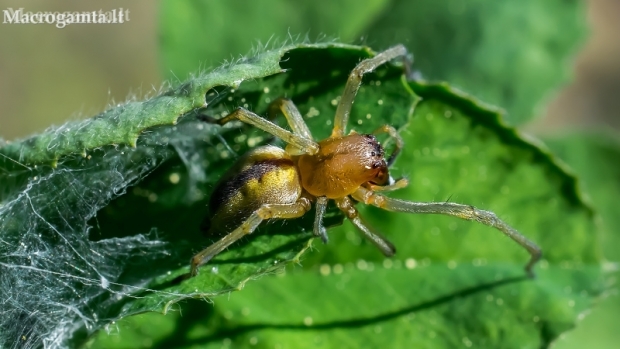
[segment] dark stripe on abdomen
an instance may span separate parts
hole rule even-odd
[[[209,209],[212,215],[213,214],[218,211],[221,206],[226,203],[249,181],[255,179],[260,180],[267,173],[278,169],[283,166],[294,166],[293,161],[289,159],[277,158],[275,159],[269,159],[255,162],[250,168],[219,183],[211,195],[209,205]]]

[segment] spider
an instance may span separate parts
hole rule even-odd
[[[400,45],[391,48],[359,63],[350,73],[336,111],[333,130],[328,138],[318,142],[314,140],[300,113],[291,100],[280,98],[273,102],[272,107],[281,110],[291,128],[291,132],[248,110],[240,107],[230,114],[217,120],[204,115],[200,118],[204,121],[221,125],[237,120],[250,124],[281,139],[288,144],[285,149],[269,145],[259,147],[242,156],[217,184],[210,199],[207,234],[228,233],[222,238],[197,254],[191,260],[190,277],[197,276],[199,268],[240,238],[253,232],[265,219],[290,219],[303,216],[315,205],[315,215],[313,234],[327,244],[328,238],[323,219],[329,200],[334,200],[336,205],[360,232],[386,256],[394,255],[396,250],[393,244],[365,223],[355,207],[356,201],[390,211],[420,214],[441,214],[479,222],[497,229],[512,239],[528,251],[531,257],[525,268],[529,276],[533,276],[532,268],[542,255],[541,249],[490,211],[481,210],[473,206],[447,202],[414,202],[390,198],[380,193],[402,188],[408,185],[406,178],[395,181],[390,177],[388,170],[403,147],[403,141],[394,127],[385,125],[376,130],[373,134],[386,133],[395,141],[395,148],[388,158],[382,146],[372,134],[345,133],[347,123],[353,102],[362,81],[363,75],[392,60],[407,55],[404,46]]]

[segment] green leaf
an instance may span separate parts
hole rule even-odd
[[[289,1],[272,1],[270,6],[257,2],[230,0],[225,2],[203,1],[181,2],[163,0],[160,14],[163,70],[170,79],[183,79],[199,66],[207,67],[225,60],[233,60],[245,53],[251,45],[283,40],[300,35],[315,38],[321,34],[348,42],[360,39],[380,49],[399,43],[405,44],[415,57],[415,68],[427,79],[447,81],[472,93],[481,99],[502,107],[508,111],[508,118],[514,125],[525,122],[540,114],[539,108],[557,88],[568,81],[572,56],[586,35],[586,28],[584,4],[576,0],[527,1],[517,0],[477,0],[473,1],[447,0],[434,1],[382,0],[319,2],[309,0]]]
[[[541,112],[537,109],[553,91],[568,80],[572,55],[585,36],[586,30],[584,3],[576,0],[560,0],[544,1],[530,0],[502,1],[486,0],[464,1],[456,0],[424,1],[393,0],[374,22],[361,31],[370,41],[388,45],[398,43],[405,43],[415,56],[415,67],[425,78],[449,82],[466,90],[481,99],[500,106],[507,110],[509,120],[514,124],[526,122]]]
[[[581,132],[569,132],[562,136],[550,137],[545,138],[545,143],[563,160],[573,168],[582,180],[583,187],[587,190],[595,207],[601,213],[603,234],[602,239],[603,251],[609,266],[616,272],[608,276],[610,281],[619,279],[618,264],[620,260],[620,252],[616,246],[620,246],[620,218],[617,213],[617,199],[620,195],[620,164],[618,160],[620,156],[620,136],[612,132]],[[620,298],[615,290],[618,286],[614,283],[613,288],[576,330],[557,342],[557,349],[580,348],[591,345],[601,348],[612,348],[616,346],[620,338],[614,326],[620,309]]]
[[[492,210],[540,245],[546,253],[535,280],[526,279],[522,270],[528,256],[521,248],[492,228],[448,217],[420,216],[390,213],[358,205],[363,215],[394,242],[398,250],[394,258],[386,259],[371,245],[360,238],[349,223],[330,231],[330,243],[324,246],[318,243],[301,257],[302,268],[289,269],[285,274],[266,276],[224,299],[215,297],[213,306],[204,306],[191,301],[169,307],[167,316],[148,314],[130,318],[120,324],[120,336],[99,335],[90,347],[111,347],[118,345],[137,347],[187,347],[254,346],[290,348],[317,347],[340,347],[345,343],[352,347],[389,345],[396,348],[465,346],[503,348],[545,348],[562,333],[572,328],[604,288],[601,267],[600,240],[594,214],[577,189],[575,179],[545,151],[503,123],[499,112],[446,85],[411,82],[409,86],[421,99],[406,126],[400,127],[407,146],[393,168],[393,175],[406,175],[412,184],[392,196],[415,201],[454,201]],[[398,124],[402,117],[410,114],[411,100],[399,93],[397,81],[370,77],[357,96],[351,121],[358,131],[372,129],[382,122]],[[313,132],[326,135],[325,118],[331,97],[326,98],[293,98],[304,114],[311,108],[321,108],[318,116],[308,119]]]

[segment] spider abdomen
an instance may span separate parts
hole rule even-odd
[[[246,219],[263,204],[293,204],[300,198],[302,191],[298,172],[293,160],[283,149],[273,146],[264,146],[255,149],[242,156],[224,176],[220,179],[211,195],[209,206],[209,216],[202,227],[208,234],[228,232]]]

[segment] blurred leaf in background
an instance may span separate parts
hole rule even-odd
[[[586,30],[583,2],[578,0],[500,0],[477,0],[473,1],[451,0],[376,0],[328,2],[304,1],[271,1],[269,7],[259,1],[230,0],[225,2],[207,1],[180,2],[163,0],[161,15],[162,63],[167,77],[183,79],[198,66],[215,66],[226,59],[234,59],[248,52],[249,47],[258,46],[258,42],[280,41],[300,35],[314,39],[323,35],[344,42],[365,43],[379,51],[400,42],[407,45],[415,57],[415,68],[427,79],[446,81],[508,111],[507,119],[514,124],[523,123],[540,114],[539,105],[547,100],[561,84],[568,81],[572,57],[584,39]]]
[[[584,188],[591,196],[592,201],[600,213],[602,220],[604,254],[609,261],[609,269],[615,271],[608,280],[610,297],[603,300],[595,309],[593,314],[570,335],[560,340],[557,346],[559,348],[572,349],[583,348],[595,343],[598,348],[614,348],[618,342],[616,326],[620,312],[620,299],[617,290],[620,273],[617,268],[620,261],[620,221],[617,202],[620,197],[620,135],[610,130],[596,132],[592,131],[580,132],[573,131],[562,136],[546,137],[545,142],[557,155],[568,163],[580,177]]]

